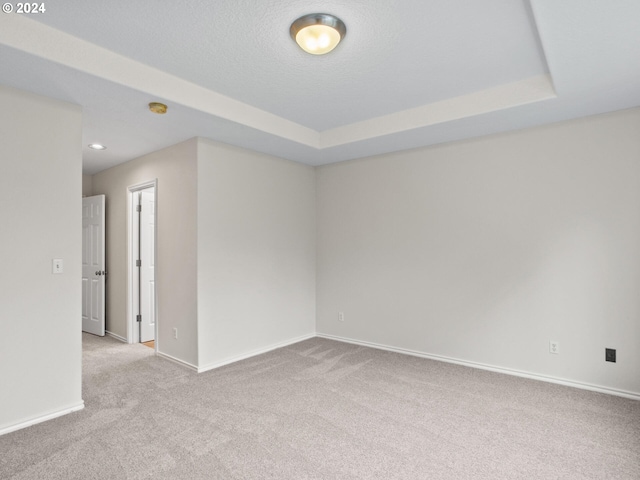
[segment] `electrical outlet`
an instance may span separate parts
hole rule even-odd
[[[177,328],[173,328],[173,335],[174,339],[178,339],[178,330]]]
[[[343,312],[339,312],[338,319],[340,322],[344,322],[344,314]]]
[[[559,354],[559,342],[553,340],[549,342],[549,353],[554,354]]]
[[[606,348],[605,351],[605,359],[607,362],[611,362],[616,363],[616,349]]]

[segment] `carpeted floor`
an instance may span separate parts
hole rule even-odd
[[[84,397],[85,410],[0,437],[0,479],[297,479],[640,479],[640,402],[320,339],[309,340],[200,375],[155,356],[153,350],[142,345],[126,345],[111,339],[84,335]]]

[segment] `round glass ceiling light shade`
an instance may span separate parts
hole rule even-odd
[[[346,26],[341,20],[334,16],[329,14],[310,14],[299,18],[291,24],[290,35],[303,50],[311,54],[318,55],[326,54],[334,49],[346,34]]]

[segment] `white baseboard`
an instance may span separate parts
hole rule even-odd
[[[78,411],[84,409],[84,401],[79,402],[81,403],[57,411],[31,418],[31,419],[0,429],[0,436],[40,423]]]
[[[265,347],[232,357],[197,368],[198,373],[202,373],[214,369],[239,361],[259,355],[280,348],[313,338],[317,335],[314,334],[306,335],[294,338]]]
[[[194,365],[182,360],[167,354],[163,353],[159,351],[156,351],[156,355],[163,358],[192,370],[198,372],[198,368]]]
[[[106,335],[124,343],[128,343],[128,340],[125,338],[121,336],[116,334],[109,331],[105,331],[105,333]]]
[[[369,342],[332,335],[317,333],[317,337],[393,352],[449,363],[525,378],[586,390],[637,400],[640,400],[640,393],[636,393],[622,390],[559,378],[506,368],[474,362],[443,356],[430,354],[423,352],[400,348]]]

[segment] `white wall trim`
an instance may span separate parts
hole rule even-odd
[[[43,415],[38,416],[22,422],[0,429],[0,436],[40,423],[84,409],[84,401],[79,402],[79,403],[63,409]]]
[[[194,365],[177,358],[159,351],[156,351],[156,355],[163,358],[178,364],[191,370],[198,372],[198,367]]]
[[[197,368],[198,373],[202,373],[211,370],[239,361],[263,354],[276,349],[281,348],[309,339],[313,338],[317,335],[313,333],[287,340],[239,355],[231,357],[221,361],[212,363],[205,366],[199,367]]]
[[[462,360],[444,356],[437,355],[370,342],[363,341],[332,335],[317,333],[317,337],[388,351],[433,360],[479,369],[535,380],[586,390],[602,393],[635,400],[640,400],[640,393],[636,393],[627,391],[554,377],[480,363]]]
[[[113,338],[124,343],[128,343],[127,339],[121,336],[109,331],[105,331],[106,336],[112,337]]]
[[[640,401],[640,394],[628,391],[565,379],[557,377],[543,375],[512,369],[433,354],[381,344],[321,333],[317,333],[298,337],[288,340],[204,366],[199,367],[157,351],[157,355],[187,367],[191,370],[201,373],[249,358],[316,337],[378,349],[433,360],[460,365],[473,368],[556,384]],[[107,331],[106,334],[126,343],[126,339]]]

